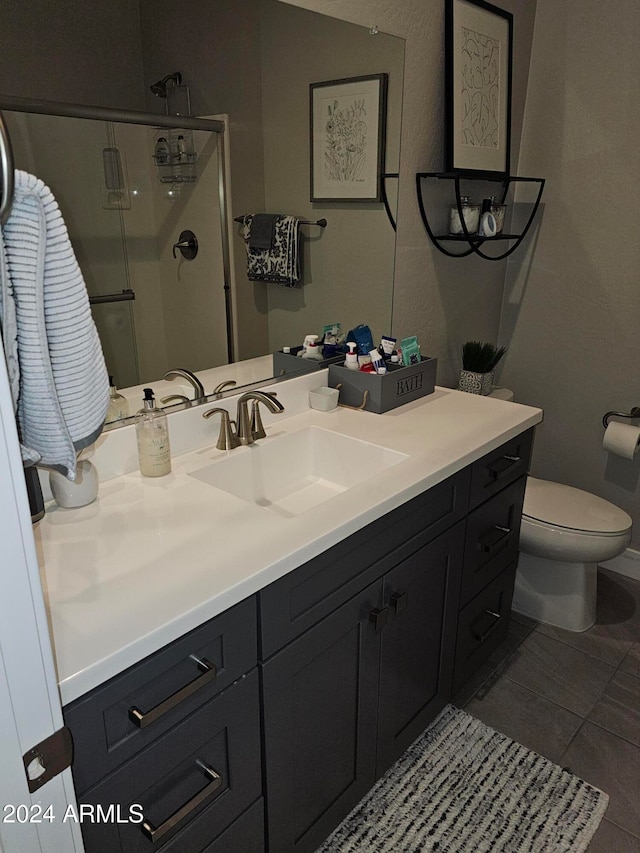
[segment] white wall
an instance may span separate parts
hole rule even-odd
[[[531,248],[532,264],[521,266],[522,256],[510,263],[500,340],[509,347],[501,380],[515,390],[518,400],[545,408],[545,421],[536,434],[533,473],[586,489],[618,504],[634,517],[636,528],[632,548],[640,548],[640,463],[609,457],[602,449],[602,416],[609,410],[627,411],[640,404],[640,244],[634,212],[638,202],[636,180],[640,172],[640,114],[636,107],[640,57],[637,46],[640,29],[640,6],[630,0],[620,0],[604,5],[596,0],[538,0],[520,167],[524,173],[546,176],[545,207],[537,240]]]

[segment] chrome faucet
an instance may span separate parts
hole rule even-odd
[[[195,392],[194,401],[200,401],[204,399],[206,395],[203,385],[197,377],[189,370],[181,368],[178,368],[167,371],[162,378],[170,381],[178,377],[186,379],[192,386]]]
[[[266,437],[259,410],[259,404],[262,403],[274,414],[282,412],[284,408],[273,393],[258,391],[250,391],[240,397],[237,404],[237,437],[242,445],[251,445],[256,439]],[[252,401],[251,417],[249,414],[248,401]]]

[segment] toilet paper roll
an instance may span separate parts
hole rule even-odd
[[[626,459],[633,459],[640,449],[640,427],[611,420],[605,431],[603,442],[603,449],[608,452]]]

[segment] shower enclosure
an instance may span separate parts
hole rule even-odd
[[[0,105],[10,137],[15,167],[34,174],[50,187],[61,209],[86,285],[108,368],[119,388],[158,380],[168,369],[180,366],[195,371],[233,362],[229,249],[224,158],[224,121],[139,113],[0,97]],[[197,253],[180,245],[186,230],[196,235]],[[169,150],[169,157],[159,157],[159,139]]]

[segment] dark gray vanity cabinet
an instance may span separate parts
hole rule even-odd
[[[271,851],[313,851],[444,706],[450,697],[464,537],[464,521],[460,521],[433,541],[420,545],[426,531],[419,527],[395,549],[365,567],[367,548],[361,553],[360,577],[369,577],[369,569],[379,577],[262,663],[264,715],[265,780],[267,799],[267,834]],[[265,633],[269,633],[270,611],[276,620],[289,610],[297,580],[280,586],[280,605],[272,599],[273,589],[264,593],[270,604],[261,611]],[[357,559],[355,555],[341,565],[345,581],[352,576]],[[441,494],[451,496],[463,497],[457,484],[449,481]],[[331,550],[325,555],[331,564]]]

